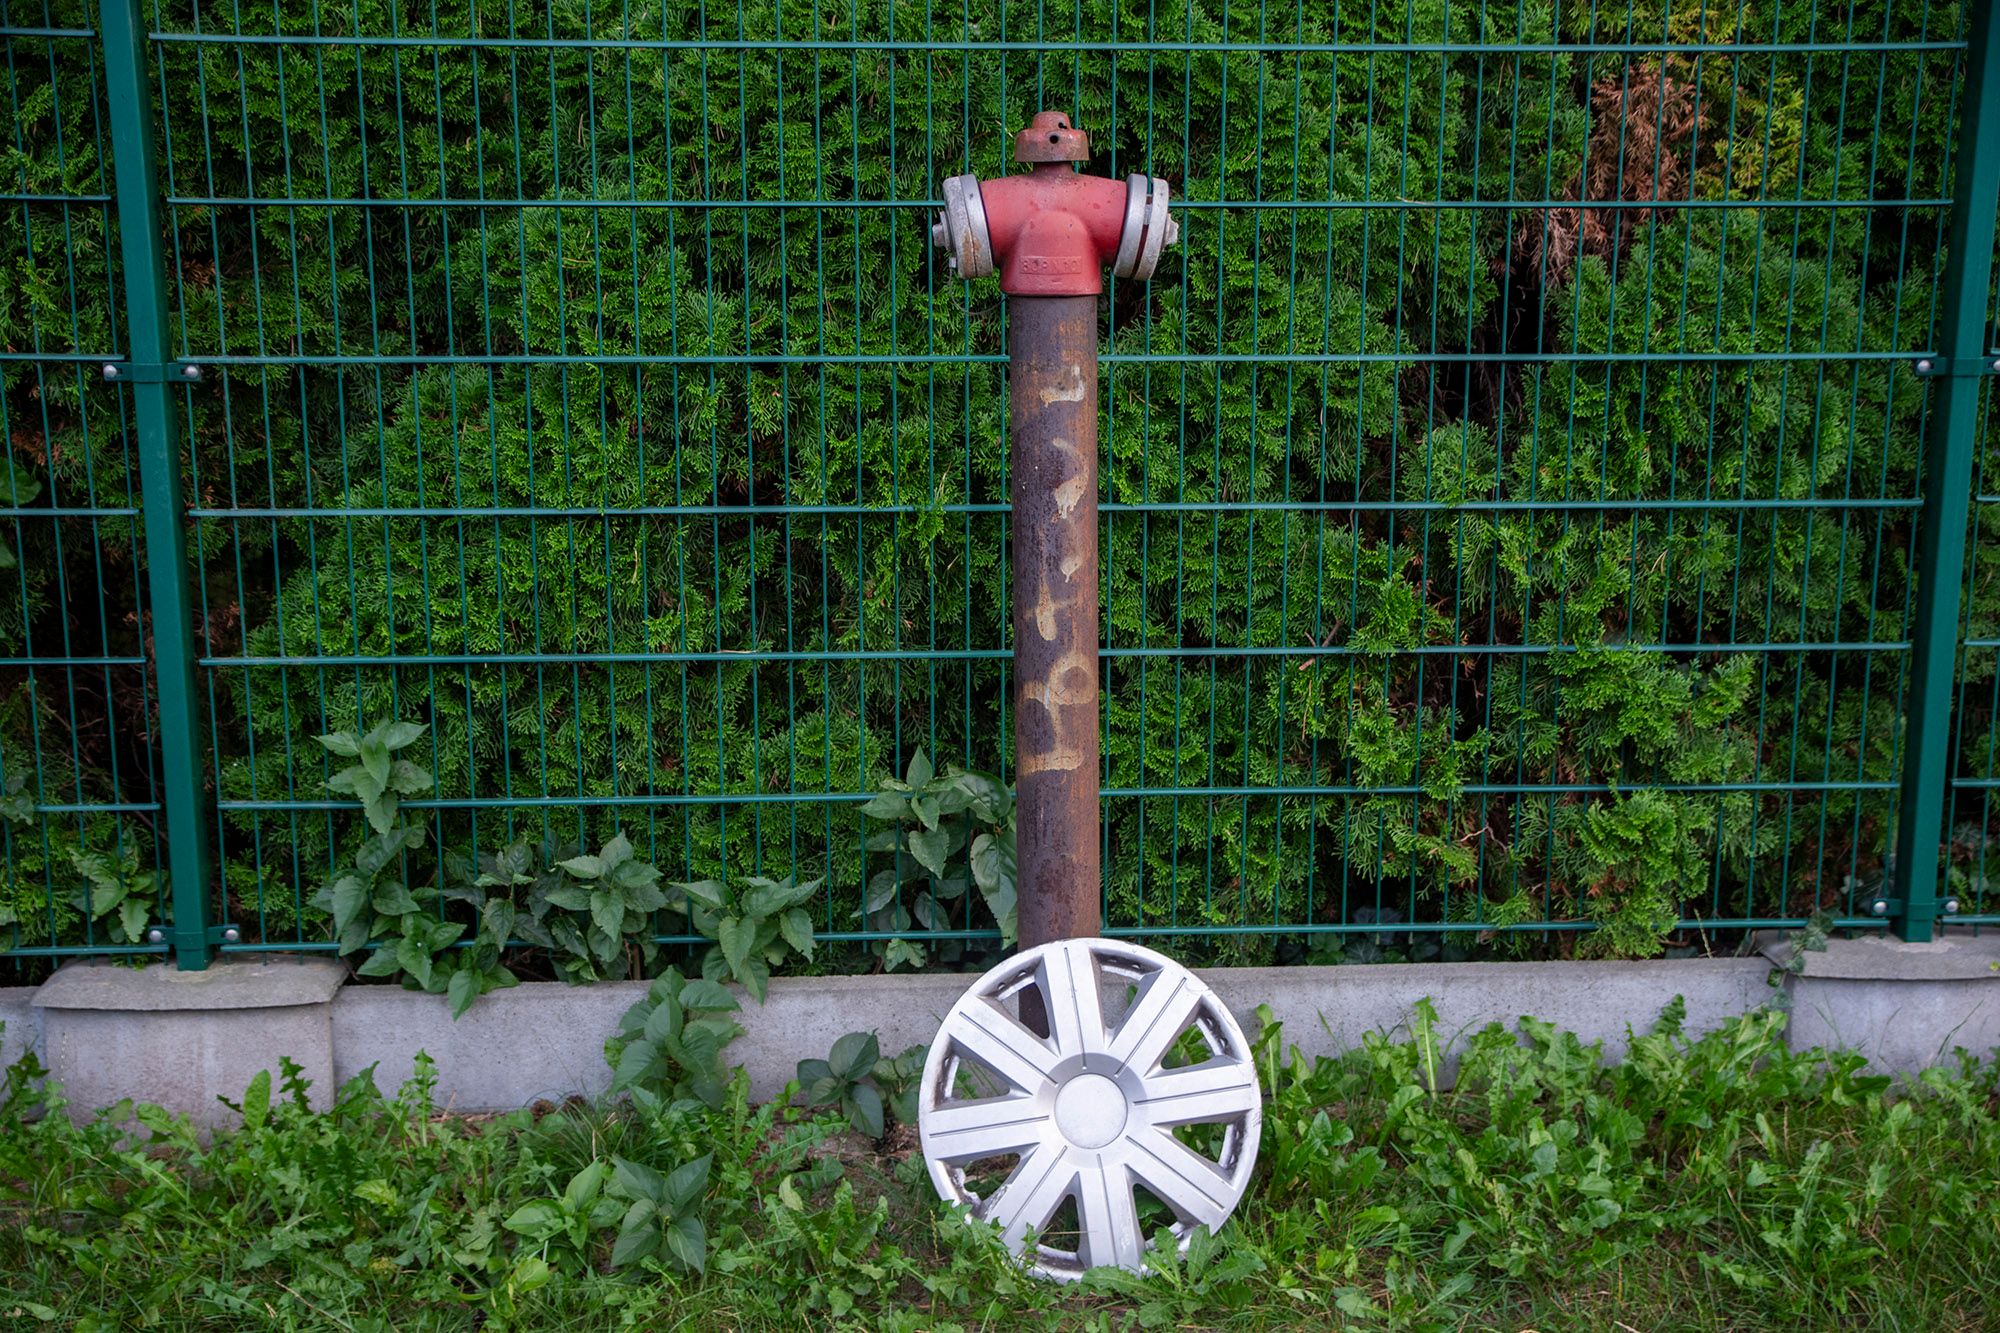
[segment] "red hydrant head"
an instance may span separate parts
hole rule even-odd
[[[1102,268],[1109,263],[1116,276],[1145,280],[1151,277],[1163,248],[1176,240],[1178,229],[1168,210],[1169,191],[1165,181],[1133,174],[1124,182],[1073,173],[1067,164],[1088,158],[1088,138],[1060,111],[1042,111],[1016,136],[1015,159],[1035,166],[1027,173],[983,183],[971,175],[948,178],[943,184],[945,208],[932,230],[935,243],[949,251],[960,277],[977,278],[1000,269],[1002,291],[1015,295],[1091,295],[1102,291]]]

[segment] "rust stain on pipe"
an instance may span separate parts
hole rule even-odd
[[[1100,930],[1098,584],[1096,299],[1091,296],[1015,296],[1010,302],[1010,403],[1012,415],[1014,634],[1016,689],[1017,847],[1021,945],[1027,947],[1057,939],[1095,935]]]

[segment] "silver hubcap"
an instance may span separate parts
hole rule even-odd
[[[1005,1241],[1041,1276],[1070,1279],[1099,1264],[1141,1270],[1148,1233],[1166,1226],[1183,1246],[1197,1224],[1218,1230],[1244,1193],[1256,1157],[1262,1102],[1249,1049],[1239,1026],[1213,993],[1185,967],[1139,946],[1099,938],[1055,942],[1020,954],[981,977],[951,1008],[928,1055],[920,1096],[919,1132],[932,1180],[943,1197],[1000,1226]],[[1141,1212],[1140,1190],[1156,1201]]]

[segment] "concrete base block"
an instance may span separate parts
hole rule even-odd
[[[236,1124],[236,1115],[216,1099],[238,1100],[257,1071],[269,1069],[276,1080],[281,1060],[288,1057],[304,1069],[316,1106],[330,1103],[334,1066],[329,1002],[348,976],[345,965],[322,959],[273,959],[251,963],[221,962],[203,972],[184,973],[167,966],[140,968],[88,963],[67,965],[39,989],[32,1003],[41,1015],[45,1061],[78,1117],[126,1099],[156,1103],[188,1115],[198,1126],[212,1129]]]
[[[1705,1032],[1769,999],[1770,964],[1754,959],[1634,963],[1454,964],[1322,968],[1212,969],[1199,971],[1251,1034],[1257,1029],[1256,1006],[1268,1003],[1286,1026],[1286,1040],[1310,1054],[1332,1054],[1359,1044],[1370,1030],[1406,1036],[1415,1001],[1429,995],[1440,1010],[1439,1039],[1448,1047],[1491,1021],[1513,1026],[1522,1015],[1544,1017],[1621,1056],[1630,1030],[1646,1031],[1676,995],[1687,999],[1689,1032]],[[439,1105],[466,1112],[511,1109],[537,1101],[603,1092],[611,1077],[601,1049],[627,1008],[646,992],[641,983],[610,983],[577,989],[556,983],[532,983],[490,993],[454,1022],[442,998],[382,987],[350,987],[332,1004],[336,1075],[342,1082],[374,1064],[377,1087],[391,1093],[410,1077],[419,1050],[436,1060]],[[743,1034],[727,1051],[749,1074],[753,1099],[777,1096],[803,1059],[825,1057],[839,1037],[851,1031],[876,1031],[884,1057],[930,1040],[950,1007],[975,979],[969,974],[775,978],[762,1007],[740,993]]]
[[[1429,997],[1438,1013],[1437,1039],[1449,1050],[1494,1021],[1512,1029],[1524,1015],[1546,1020],[1589,1043],[1601,1041],[1609,1061],[1623,1058],[1631,1032],[1646,1033],[1676,996],[1686,1001],[1685,1030],[1693,1035],[1707,1032],[1771,999],[1769,964],[1760,958],[1614,962],[1470,963],[1219,969],[1196,972],[1224,999],[1249,1035],[1257,1030],[1256,1005],[1268,1004],[1284,1025],[1284,1042],[1311,1055],[1331,1055],[1360,1046],[1370,1031],[1408,1039],[1415,1003]]]
[[[391,1093],[410,1077],[420,1050],[436,1061],[439,1105],[467,1113],[603,1093],[610,1080],[602,1044],[646,987],[636,982],[580,987],[534,982],[487,995],[455,1022],[444,998],[383,986],[344,986],[345,965],[321,960],[223,964],[199,974],[98,965],[67,966],[35,993],[29,1013],[39,1019],[45,1061],[83,1112],[129,1097],[164,1104],[213,1127],[234,1119],[215,1099],[238,1097],[254,1073],[288,1055],[305,1067],[318,1101],[371,1065],[377,1087]],[[1677,995],[1686,1002],[1686,1031],[1704,1033],[1770,999],[1771,961],[1753,958],[1645,962],[1481,963],[1205,970],[1200,973],[1252,1032],[1258,1004],[1268,1004],[1285,1027],[1285,1042],[1316,1056],[1353,1048],[1371,1031],[1407,1038],[1415,1003],[1428,996],[1439,1011],[1437,1035],[1448,1051],[1491,1022],[1513,1027],[1524,1014],[1544,1019],[1621,1058],[1631,1033],[1648,1031]],[[2000,1037],[2000,937],[1952,936],[1941,946],[1901,946],[1882,939],[1838,942],[1788,981],[1794,993],[1793,1044],[1854,1046],[1885,1069],[1908,1070],[1933,1062],[1956,1045],[1988,1053]],[[737,1019],[746,1033],[727,1053],[749,1073],[753,1097],[777,1096],[802,1059],[824,1057],[845,1032],[876,1031],[885,1057],[932,1038],[944,1014],[974,979],[969,974],[777,978],[762,1007],[745,998]],[[9,1024],[8,1050],[27,1038]]]
[[[33,1006],[33,999],[38,987],[0,987],[0,1068],[9,1067],[31,1051],[39,1053],[40,1016]]]
[[[1949,1059],[1956,1048],[1991,1059],[2000,1039],[2000,934],[1975,935],[1959,929],[1918,945],[1883,936],[1831,940],[1826,950],[1805,952],[1802,971],[1785,978],[1793,1003],[1789,1037],[1793,1049],[1838,1048],[1859,1051],[1876,1070],[1908,1075]],[[1773,935],[1760,941],[1767,956],[1782,966],[1792,954],[1790,941]]]
[[[438,1081],[434,1094],[439,1107],[466,1112],[514,1109],[541,1100],[559,1101],[571,1095],[594,1096],[608,1087],[611,1074],[602,1047],[625,1011],[647,993],[645,982],[609,982],[588,986],[533,982],[486,994],[454,1021],[445,998],[386,986],[350,986],[331,1005],[336,1081],[344,1083],[373,1066],[375,1086],[391,1095],[413,1074],[417,1053],[426,1053],[436,1062]]]

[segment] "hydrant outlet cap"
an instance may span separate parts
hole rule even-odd
[[[1060,111],[1046,110],[1036,114],[1028,126],[1016,135],[1014,160],[1021,163],[1082,162],[1089,158],[1088,135],[1073,126],[1068,116]]]

